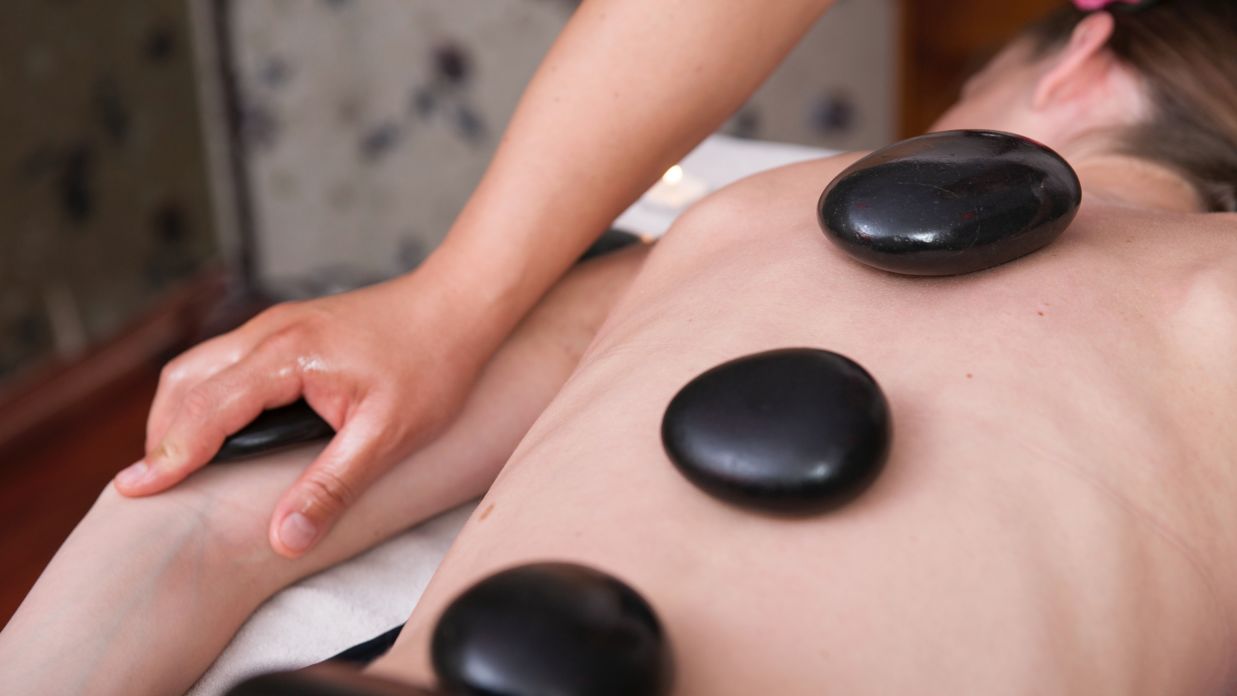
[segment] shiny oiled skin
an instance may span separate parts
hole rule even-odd
[[[608,569],[654,604],[676,652],[676,695],[960,693],[1093,694],[1226,694],[1237,618],[1236,430],[1229,424],[1237,401],[1237,216],[1157,213],[1117,207],[1086,196],[1071,229],[1039,253],[980,273],[942,279],[895,276],[854,263],[818,232],[814,204],[823,186],[855,157],[797,165],[743,182],[692,209],[658,245],[573,376],[525,438],[441,567],[400,640],[374,670],[424,683],[429,677],[429,637],[442,607],[466,587],[503,567],[550,557]],[[751,514],[702,494],[673,468],[659,442],[659,419],[676,391],[698,373],[735,357],[778,347],[820,346],[853,357],[879,378],[898,429],[885,472],[866,493],[833,514],[791,520]]]
[[[227,437],[211,463],[228,462],[278,450],[317,440],[327,440],[334,436],[335,431],[303,398],[294,403],[265,411],[239,431]],[[583,254],[580,261],[600,257],[631,246],[643,243],[642,238],[633,233],[617,229],[607,229]]]

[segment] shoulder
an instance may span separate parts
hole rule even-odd
[[[683,215],[672,230],[683,228],[709,227],[785,219],[786,214],[800,214],[814,217],[816,201],[826,186],[844,169],[868,153],[864,152],[852,152],[783,166],[749,176],[714,192],[699,201]]]
[[[1071,254],[1096,285],[1118,289],[1165,322],[1161,327],[1179,338],[1198,337],[1200,327],[1209,327],[1205,334],[1237,339],[1237,215],[1228,213],[1186,213],[1155,211],[1084,201],[1083,208],[1062,241],[1076,253]]]
[[[720,190],[709,198],[715,198],[714,203],[750,202],[756,200],[774,200],[811,194],[813,201],[834,178],[852,164],[868,154],[867,152],[849,152],[772,169],[750,176]]]

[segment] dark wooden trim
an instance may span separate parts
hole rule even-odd
[[[0,467],[5,466],[7,452],[61,424],[70,422],[92,398],[137,377],[158,370],[162,364],[202,338],[231,329],[268,304],[259,298],[253,201],[250,192],[251,177],[244,135],[243,97],[237,73],[235,40],[232,31],[234,8],[232,0],[206,0],[210,7],[208,32],[221,92],[229,191],[235,208],[239,253],[230,260],[233,268],[208,267],[163,296],[156,306],[131,322],[112,339],[71,360],[52,359],[10,382],[0,385]]]
[[[10,383],[0,386],[0,468],[6,462],[4,453],[75,415],[78,408],[93,396],[142,372],[157,371],[163,363],[196,340],[201,334],[208,318],[217,308],[227,286],[225,274],[217,267],[209,267],[165,294],[156,306],[130,323],[113,338],[72,360],[54,359],[46,362]]]

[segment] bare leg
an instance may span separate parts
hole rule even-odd
[[[261,602],[290,583],[349,557],[410,526],[483,493],[529,427],[565,381],[615,301],[628,284],[646,253],[632,248],[583,265],[564,280],[525,321],[485,369],[459,416],[439,438],[410,458],[364,496],[318,549],[294,562],[275,555],[267,544],[266,525],[272,504],[312,457],[305,449],[241,464],[208,467],[177,488],[150,498],[126,499],[108,488],[65,543],[0,637],[0,694],[166,694],[182,692],[192,684]]]

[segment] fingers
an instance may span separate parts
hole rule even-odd
[[[266,409],[291,403],[302,393],[300,371],[286,366],[286,357],[276,351],[258,349],[245,358],[184,392],[175,407],[175,414],[168,423],[158,444],[148,452],[147,457],[120,473],[116,479],[116,487],[123,495],[136,496],[152,494],[172,486],[209,461],[217,451],[227,436],[241,429]]]
[[[165,365],[161,372],[158,386],[147,420],[145,449],[148,453],[155,449],[162,440],[186,393],[199,384],[237,363],[265,338],[276,334],[297,317],[297,303],[283,303],[269,308],[238,328],[226,334],[209,339],[186,351]]]
[[[363,407],[339,431],[328,446],[283,496],[276,505],[269,532],[271,545],[277,553],[290,558],[296,558],[315,546],[340,517],[380,475],[391,467],[389,448],[382,443],[386,440],[381,431],[386,420],[372,409],[367,413]]]
[[[230,334],[211,339],[192,348],[165,365],[161,372],[157,389],[147,420],[145,451],[151,452],[161,441],[177,410],[177,406],[188,390],[238,362],[242,356],[238,346],[229,345],[239,342]]]

